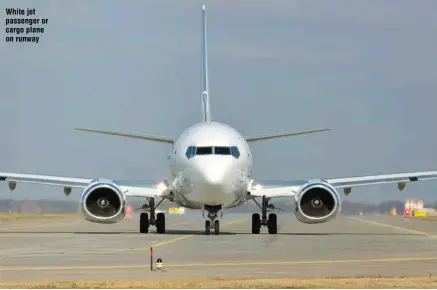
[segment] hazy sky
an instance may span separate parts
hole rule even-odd
[[[81,127],[174,137],[201,118],[200,87],[200,4],[207,4],[210,91],[213,119],[231,124],[245,135],[254,135],[331,127],[331,132],[269,141],[253,144],[255,178],[264,179],[324,178],[437,169],[437,93],[437,1],[429,0],[356,1],[236,0],[222,1],[102,0],[48,1],[3,0],[1,6],[7,7],[36,8],[36,15],[50,19],[38,44],[2,43],[0,70],[2,92],[0,110],[0,171],[83,177],[154,179],[166,177],[168,145],[74,131],[73,127]],[[395,184],[355,189],[347,199],[372,202],[413,196],[429,201],[437,199],[437,180],[409,185],[404,193],[399,193]],[[61,188],[20,184],[12,194],[4,183],[0,189],[0,198],[65,198]],[[80,192],[76,190],[69,198],[78,199]]]

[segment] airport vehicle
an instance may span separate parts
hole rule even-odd
[[[10,173],[0,173],[0,180],[7,182],[13,191],[19,182],[51,185],[64,187],[64,194],[69,195],[73,187],[83,189],[79,203],[80,211],[86,220],[97,223],[115,223],[120,221],[126,216],[126,197],[144,197],[146,202],[140,215],[139,228],[140,233],[148,233],[150,226],[155,226],[157,233],[166,233],[165,212],[155,212],[160,203],[166,199],[182,207],[201,210],[205,215],[205,234],[220,234],[220,218],[224,209],[236,207],[252,199],[260,208],[260,212],[252,215],[252,234],[259,234],[262,227],[267,226],[269,234],[276,234],[278,221],[272,200],[279,197],[287,197],[295,200],[295,215],[299,221],[310,224],[327,222],[335,218],[341,211],[340,189],[348,196],[353,187],[387,183],[396,183],[401,191],[405,188],[406,183],[437,178],[437,171],[419,172],[383,175],[327,179],[317,179],[265,182],[254,179],[252,175],[252,155],[249,144],[277,138],[307,134],[331,130],[327,129],[249,137],[242,135],[229,125],[212,120],[208,84],[208,74],[206,28],[206,7],[202,5],[201,90],[202,121],[188,128],[177,138],[173,138],[85,129],[76,130],[164,143],[172,148],[168,156],[170,174],[166,180],[146,180],[139,182],[124,180],[93,179]]]

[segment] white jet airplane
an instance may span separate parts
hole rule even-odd
[[[0,180],[8,182],[12,191],[19,182],[62,186],[66,195],[70,195],[72,188],[82,188],[79,208],[81,213],[86,220],[97,223],[115,223],[121,221],[126,215],[126,197],[144,197],[147,202],[143,206],[143,211],[140,216],[139,229],[140,233],[148,233],[150,225],[156,226],[157,233],[165,233],[165,213],[155,211],[161,202],[166,199],[188,209],[198,209],[208,213],[205,223],[205,232],[208,236],[212,230],[219,235],[219,213],[223,216],[223,210],[238,206],[251,199],[261,208],[261,215],[255,212],[252,216],[252,234],[259,234],[262,226],[267,226],[269,234],[277,234],[277,215],[270,211],[275,208],[271,202],[273,198],[284,197],[293,198],[295,203],[295,216],[301,222],[311,224],[327,222],[333,219],[340,213],[341,205],[339,190],[342,189],[347,196],[353,187],[376,184],[397,183],[399,190],[403,190],[408,182],[437,178],[437,171],[419,172],[358,177],[267,182],[257,181],[252,177],[252,155],[248,143],[277,138],[327,131],[328,129],[290,133],[284,133],[254,137],[245,137],[229,125],[212,121],[209,102],[205,6],[202,5],[202,34],[201,58],[202,62],[201,85],[202,121],[188,128],[177,139],[153,136],[131,134],[85,129],[77,130],[165,143],[172,146],[171,151],[168,155],[170,175],[166,180],[153,180],[135,181],[64,177],[8,173],[0,173]],[[160,198],[159,203],[155,204],[155,198]],[[256,200],[261,199],[261,204]]]

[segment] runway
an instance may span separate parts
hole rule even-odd
[[[339,217],[335,220],[324,224],[308,225],[300,223],[291,215],[280,215],[279,235],[269,235],[264,227],[260,235],[250,234],[250,214],[226,214],[221,222],[221,236],[203,236],[204,221],[200,213],[177,215],[167,215],[167,234],[161,235],[155,234],[155,228],[148,234],[139,234],[138,221],[134,219],[126,219],[118,224],[108,225],[94,224],[78,218],[69,219],[8,222],[0,223],[0,281],[5,282],[36,282],[44,280],[55,280],[59,281],[110,280],[183,279],[264,277],[269,278],[296,277],[401,276],[437,275],[437,222],[414,220],[384,216],[370,217]],[[164,272],[150,272],[149,246],[154,246],[154,256],[163,258]]]

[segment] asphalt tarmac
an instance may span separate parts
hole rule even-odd
[[[250,214],[226,214],[221,222],[221,236],[207,236],[203,235],[204,221],[200,213],[167,216],[167,234],[156,234],[154,227],[149,234],[139,234],[137,216],[112,225],[94,224],[79,218],[0,222],[0,282],[33,282],[52,280],[60,281],[115,280],[236,278],[327,277],[374,276],[406,276],[437,275],[437,222],[406,219],[386,216],[364,217],[339,217],[335,220],[324,224],[310,225],[300,223],[291,215],[280,215],[279,235],[269,235],[265,227],[259,235],[251,235]],[[154,247],[154,260],[159,257],[163,260],[163,271],[150,271],[150,246]]]

